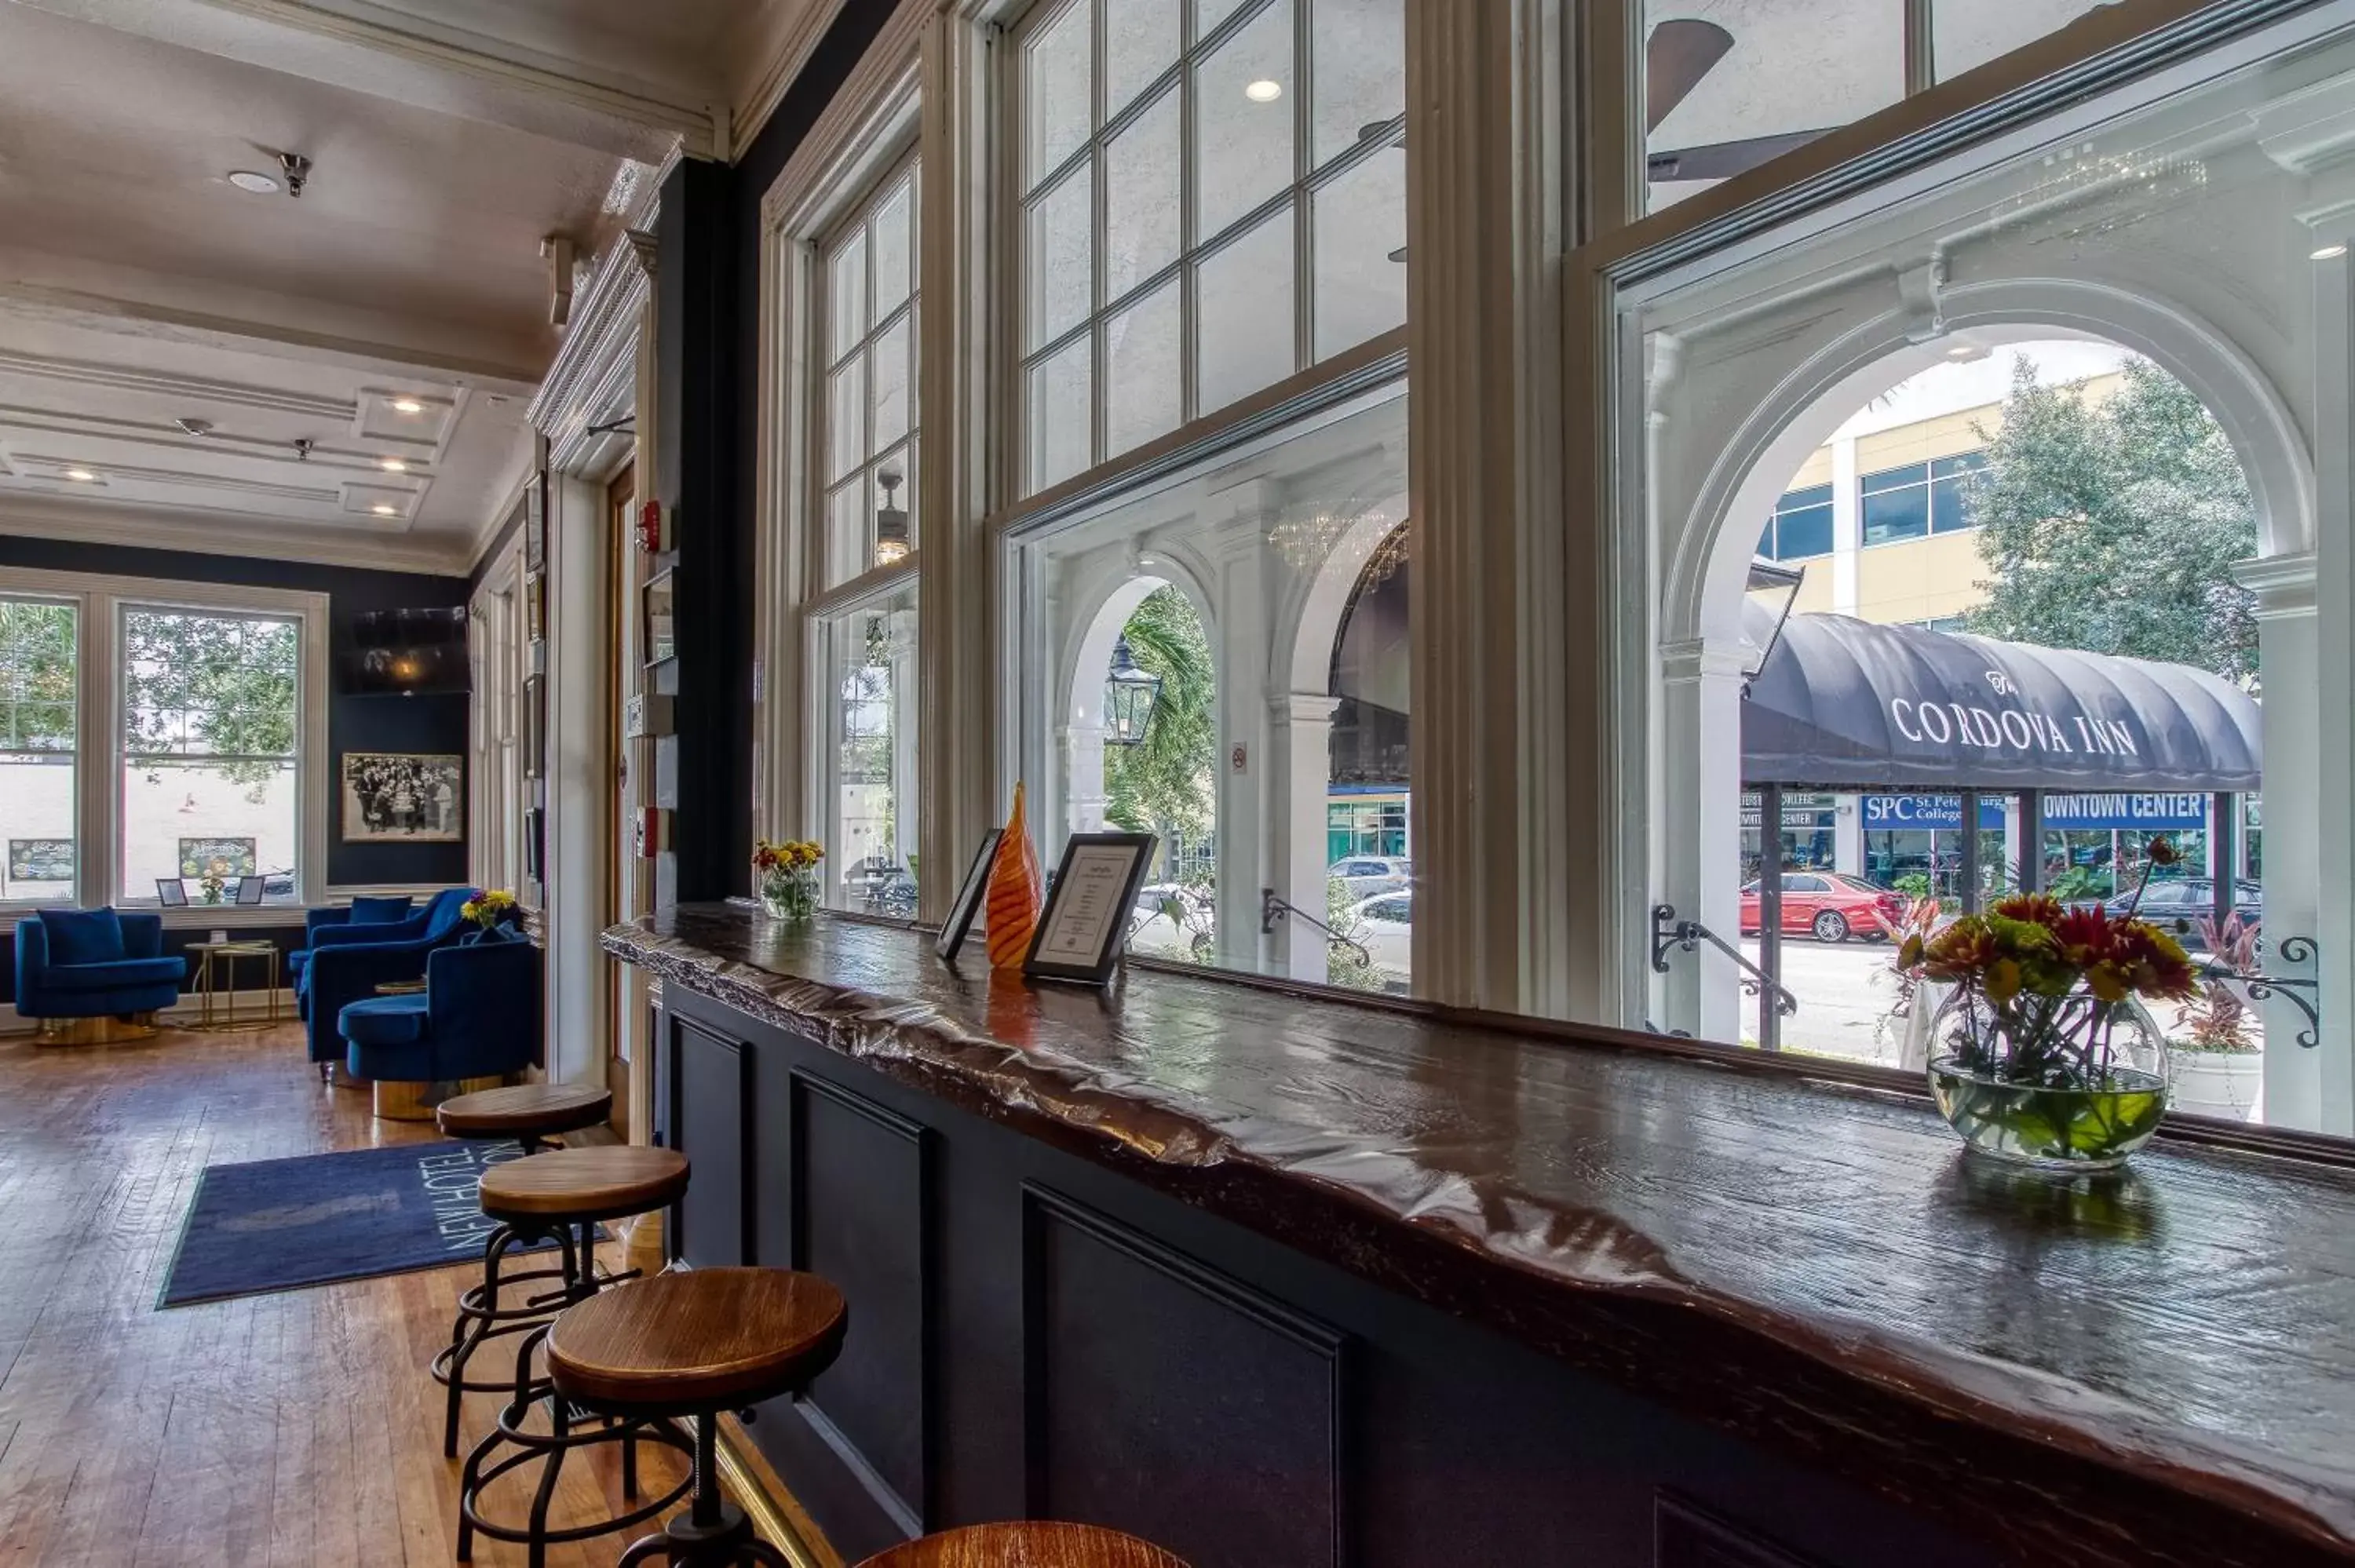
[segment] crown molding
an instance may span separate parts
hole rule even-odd
[[[177,512],[157,514],[139,509],[67,503],[0,490],[0,535],[54,540],[69,544],[114,546],[449,577],[464,577],[469,565],[464,540],[357,533],[347,540],[323,536],[316,526],[269,527],[229,514]]]
[[[653,237],[639,229],[616,236],[600,257],[588,286],[576,302],[574,317],[554,364],[526,411],[528,422],[549,439],[552,466],[569,471],[590,441],[589,427],[628,415],[634,408],[634,364],[645,311],[651,298]]]
[[[727,124],[727,146],[719,154],[731,161],[740,158],[766,124],[815,48],[844,8],[847,0],[803,0],[797,8],[791,6],[791,0],[780,0],[765,17],[756,12],[738,53],[757,63],[757,70],[734,95],[735,106]]]

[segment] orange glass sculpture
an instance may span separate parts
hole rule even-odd
[[[1018,782],[1009,819],[992,866],[986,904],[987,952],[995,969],[1019,969],[1028,954],[1043,901],[1043,879],[1035,849],[1027,831],[1024,788]]]

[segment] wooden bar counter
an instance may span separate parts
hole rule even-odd
[[[655,1124],[695,1169],[669,1235],[687,1264],[784,1264],[836,1280],[851,1304],[847,1350],[806,1400],[762,1410],[751,1436],[847,1560],[924,1530],[1024,1514],[1098,1521],[1162,1542],[1198,1568],[1862,1565],[2355,1563],[2355,1175],[2327,1150],[2253,1151],[2164,1135],[2120,1178],[2053,1182],[1968,1160],[1923,1098],[1845,1073],[1631,1036],[1311,999],[1204,976],[1135,968],[1111,993],[1037,986],[933,958],[928,933],[824,917],[794,929],[733,905],[698,905],[613,929],[604,946],[664,980]]]

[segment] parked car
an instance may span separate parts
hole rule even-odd
[[[1412,885],[1412,862],[1404,857],[1353,856],[1334,862],[1328,869],[1328,878],[1343,882],[1353,898],[1362,900],[1381,894],[1404,890]]]
[[[1127,948],[1133,953],[1197,962],[1208,961],[1214,944],[1216,924],[1215,903],[1204,890],[1175,882],[1141,885],[1133,906]]]
[[[2176,936],[2189,950],[2203,951],[2207,948],[2197,926],[2198,917],[2214,914],[2215,883],[2212,877],[2196,876],[2154,880],[2144,892],[2138,909],[2139,916]],[[2234,907],[2245,924],[2261,924],[2264,916],[2262,885],[2243,879],[2235,884]],[[2089,900],[2076,906],[2098,907],[2112,915],[2124,914],[2134,900],[2131,886],[2107,900]]]
[[[1336,928],[1365,948],[1377,973],[1388,983],[1402,988],[1410,982],[1412,938],[1412,891],[1401,890],[1376,895],[1354,905]]]
[[[1857,877],[1838,874],[1794,871],[1782,875],[1782,930],[1785,935],[1806,935],[1825,942],[1842,942],[1853,936],[1874,939],[1889,938],[1902,916],[1907,903],[1902,895]],[[1741,916],[1742,935],[1755,936],[1761,931],[1760,885],[1754,881],[1742,888]]]

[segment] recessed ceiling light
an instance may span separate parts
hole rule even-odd
[[[249,170],[231,171],[227,176],[229,182],[239,189],[253,194],[274,194],[281,188],[279,180],[269,174]]]
[[[402,397],[392,399],[389,406],[395,412],[404,415],[418,415],[424,411],[423,402],[412,397]]]
[[[2332,260],[2346,256],[2349,250],[2349,245],[2342,243],[2333,243],[2317,249],[2310,252],[2310,260],[2318,261]]]
[[[1280,100],[1284,90],[1281,83],[1272,79],[1260,79],[1248,84],[1244,90],[1245,97],[1252,101],[1261,103],[1271,103]]]
[[[393,516],[398,514],[398,508],[393,504],[383,503],[374,503],[371,509],[374,514],[380,516]]]
[[[395,473],[406,472],[408,465],[403,460],[397,458],[385,458],[380,461],[380,466],[386,471]]]
[[[87,469],[76,467],[63,470],[64,477],[69,481],[80,482],[93,482],[97,478],[95,472]]]

